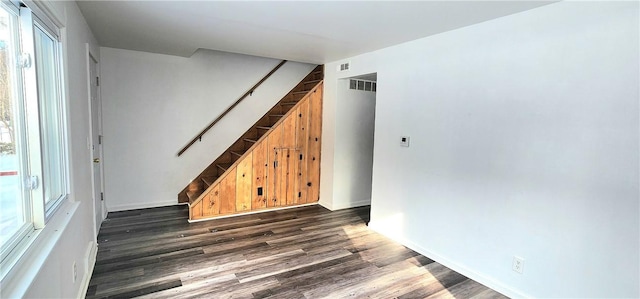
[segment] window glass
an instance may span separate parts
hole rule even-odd
[[[26,189],[24,180],[26,169],[24,133],[21,116],[23,103],[19,87],[20,79],[20,72],[17,67],[18,39],[17,16],[0,5],[0,245],[3,259],[22,236],[26,234],[31,226],[29,195]]]
[[[62,97],[60,91],[58,64],[58,42],[38,26],[34,29],[35,41],[36,67],[38,92],[38,100],[40,109],[43,161],[43,168],[45,203],[48,209],[57,201],[66,195],[64,140],[64,123],[62,119]]]

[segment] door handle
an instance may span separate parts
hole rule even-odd
[[[98,158],[94,158],[93,161],[95,163],[100,163],[100,159]]]

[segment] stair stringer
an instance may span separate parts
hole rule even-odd
[[[261,137],[198,197],[189,203],[189,220],[200,220],[254,211],[313,203],[319,201],[320,157],[323,81],[320,81]],[[257,190],[262,187],[262,196]]]

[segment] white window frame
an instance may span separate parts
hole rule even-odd
[[[0,252],[0,258],[3,269],[7,260],[11,261],[16,258],[16,251],[24,250],[25,245],[23,241],[32,235],[35,230],[32,200],[33,192],[24,192],[23,205],[23,210],[25,222],[14,235],[7,239]],[[2,7],[14,15],[16,20],[13,25],[15,28],[13,34],[13,50],[15,54],[19,54],[21,47],[21,28],[20,11],[18,7],[11,5],[6,5],[3,1]],[[17,102],[24,104],[24,91],[24,76],[16,75],[13,84],[13,97],[21,99]],[[28,134],[22,131],[26,126],[24,117],[15,119],[16,139],[21,139],[21,144],[26,145]],[[23,157],[19,159],[27,159],[32,155],[24,145],[21,149],[16,149],[16,154]],[[21,114],[27,115],[26,105],[16,105],[14,115]],[[30,166],[21,163],[19,173],[25,174],[31,172]],[[11,61],[17,64],[19,58],[15,57],[15,61]]]
[[[63,173],[61,174],[61,178],[63,186],[63,194],[59,197],[46,202],[45,193],[42,197],[44,203],[38,207],[44,209],[38,215],[43,214],[45,221],[48,221],[60,205],[61,202],[69,197],[70,190],[68,181],[69,175],[67,128],[67,109],[66,105],[63,78],[62,44],[60,40],[59,30],[56,26],[52,30],[49,26],[54,26],[53,23],[44,21],[35,15],[33,15],[32,39],[35,38],[35,28],[39,29],[49,37],[56,42],[54,50],[55,60],[54,62],[55,66],[57,99],[57,103],[60,113],[59,126],[61,138],[61,161]],[[44,154],[46,144],[41,141],[40,150],[43,162],[45,161]],[[41,168],[41,177],[45,178],[42,183],[43,187],[46,188],[46,176]],[[34,88],[38,88],[36,79],[29,84],[35,84]],[[41,132],[41,140],[45,138]],[[30,86],[24,86],[27,88],[33,88]],[[35,57],[35,50],[32,55]],[[34,99],[39,102],[39,98]],[[39,62],[35,61],[36,65]]]
[[[31,2],[21,7],[19,2],[2,0],[0,6],[16,16],[18,28],[14,34],[13,38],[17,38],[14,51],[24,57],[29,57],[31,62],[29,67],[22,68],[22,72],[17,72],[14,91],[14,96],[20,97],[23,104],[15,114],[20,114],[16,121],[22,121],[20,125],[16,124],[16,128],[29,128],[25,131],[16,132],[16,139],[22,137],[25,145],[22,154],[28,162],[21,173],[32,178],[37,177],[37,187],[30,190],[25,190],[24,206],[26,224],[21,227],[18,232],[7,240],[0,253],[0,279],[4,279],[25,252],[34,250],[34,241],[50,220],[70,195],[68,126],[66,92],[66,88],[63,59],[64,55],[60,28],[50,20],[46,14]],[[61,159],[60,173],[62,182],[62,195],[45,203],[44,190],[47,178],[43,171],[43,133],[41,124],[38,89],[34,34],[37,27],[55,41],[54,55],[56,94],[56,105],[60,108],[59,122],[61,137],[60,143]]]

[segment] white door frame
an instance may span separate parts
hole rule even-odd
[[[97,83],[96,98],[97,108],[97,123],[94,123],[93,116],[92,86],[95,79],[91,71],[91,64],[95,63],[96,68],[95,72],[95,76],[99,77],[99,61],[92,52],[89,44],[86,44],[87,61],[88,95],[88,102],[90,126],[90,132],[88,142],[88,149],[90,153],[90,160],[92,179],[93,218],[94,222],[94,236],[96,241],[101,222],[106,218],[107,212],[103,198],[97,198],[97,194],[104,193],[104,168],[103,151],[99,150],[98,154],[99,164],[99,170],[100,182],[99,187],[95,182],[95,174],[93,146],[103,146],[97,136],[94,136],[94,127],[97,126],[98,136],[102,135],[102,109],[100,91],[100,87]]]

